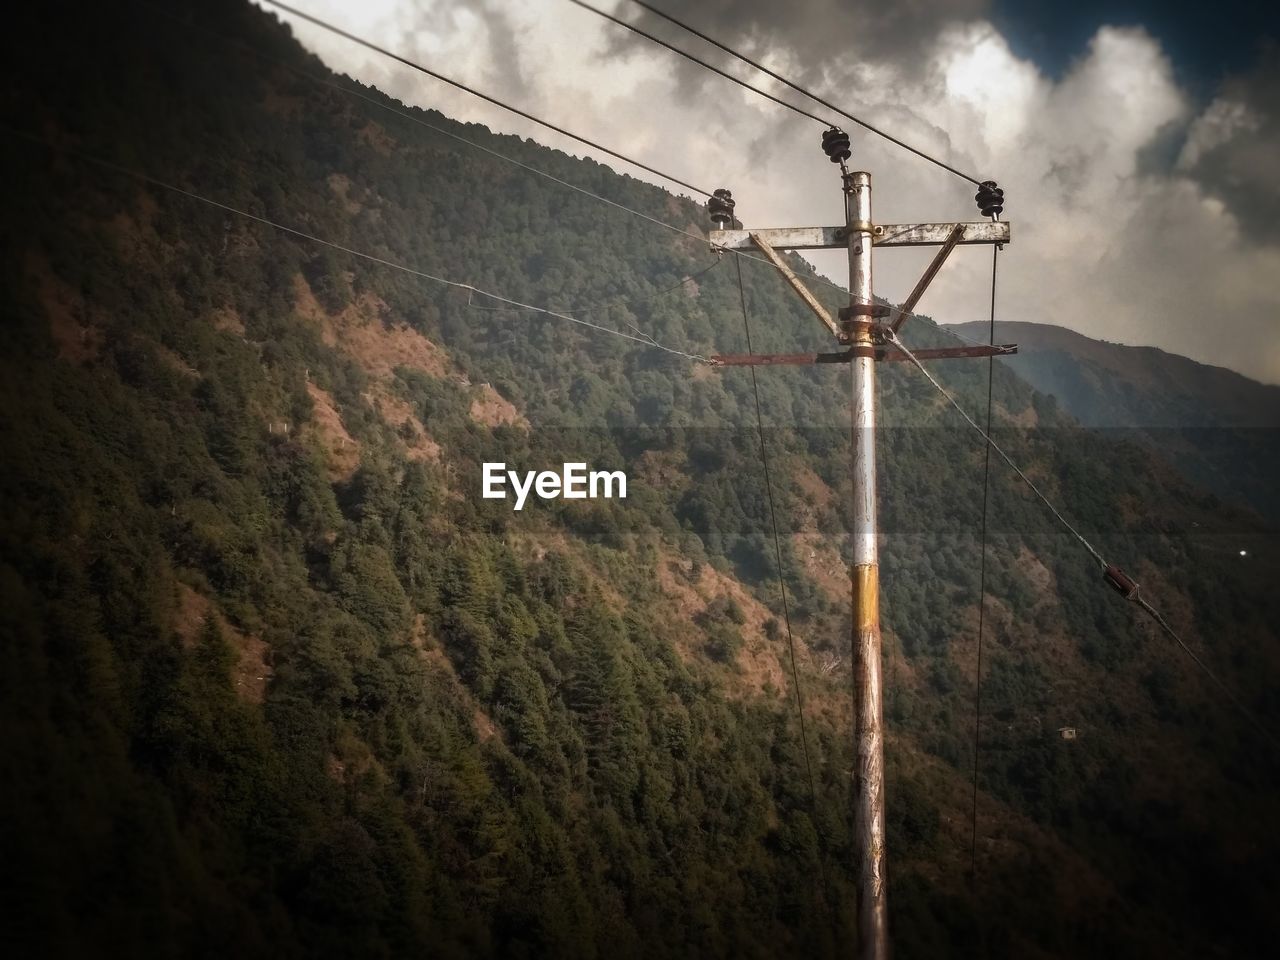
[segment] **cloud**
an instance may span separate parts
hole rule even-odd
[[[787,60],[787,76],[795,80],[823,80],[832,61],[890,62],[895,64],[924,63],[923,55],[940,30],[951,24],[972,21],[984,15],[990,6],[988,0],[904,0],[892,4],[873,0],[812,0],[802,6],[769,0],[703,0],[695,6],[661,0],[652,5],[751,57],[767,62],[781,56]],[[665,20],[630,3],[618,6],[618,15],[635,14],[635,22],[651,33],[668,29]],[[644,45],[649,42],[639,38],[628,42]],[[705,51],[720,56],[712,47]]]
[[[1275,175],[1280,156],[1280,51],[1274,44],[1265,49],[1251,72],[1228,79],[1215,99],[1190,127],[1177,167],[1193,176],[1210,194],[1222,200],[1251,235],[1264,243],[1280,243],[1280,179]]]

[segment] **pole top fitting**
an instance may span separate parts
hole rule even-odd
[[[822,134],[822,148],[831,162],[841,164],[843,169],[844,163],[851,157],[850,138],[845,132],[833,126]]]
[[[983,216],[990,217],[993,221],[998,220],[1003,208],[1004,191],[998,187],[995,181],[988,180],[980,183],[975,198],[979,209]]]
[[[716,229],[725,229],[733,224],[734,218],[733,212],[736,204],[729,189],[716,189],[706,204],[711,221],[715,224]]]

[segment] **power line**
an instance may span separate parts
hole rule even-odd
[[[283,60],[258,51],[239,40],[228,37],[204,25],[175,17],[168,11],[154,7],[142,0],[132,1],[184,27],[194,28],[261,60],[288,71],[296,76],[344,95],[352,96],[440,135],[458,142],[615,209],[685,237],[702,242],[707,242],[706,236],[686,230],[600,195],[539,168],[426,120],[416,114],[364,93],[353,86],[335,82],[299,69]],[[815,278],[822,282],[831,283],[820,278]]]
[[[508,298],[467,283],[448,279],[335,242],[204,196],[195,192],[101,158],[55,144],[29,133],[0,125],[6,133],[63,153],[85,162],[200,202],[224,211],[359,258],[427,280],[482,295],[517,308],[531,311],[584,326],[608,334],[639,343],[700,363],[710,363],[707,358],[661,344],[648,335],[633,335],[566,314]]]
[[[921,158],[975,185],[979,185],[982,180],[963,172],[941,160],[897,138],[883,130],[837,106],[825,98],[794,82],[747,56],[643,0],[631,0],[637,5],[697,37],[872,133]],[[577,5],[589,9],[705,67],[812,119],[827,122],[807,111],[778,99],[650,35],[634,25],[604,13],[579,0],[570,0]]]
[[[971,828],[971,876],[976,882],[977,813],[979,768],[980,764],[983,648],[985,621],[987,554],[987,532],[990,478],[990,444],[984,444],[983,491],[980,544],[979,608],[977,636],[974,711],[974,759],[972,783]],[[999,246],[993,247],[990,305],[989,345],[994,345],[996,299]],[[990,435],[992,428],[993,402],[994,356],[988,356],[986,435]]]
[[[287,70],[295,75],[343,94],[347,94],[455,141],[461,143],[606,205],[677,234],[703,243],[708,242],[708,237],[676,226],[593,192],[541,169],[430,122],[406,110],[400,109],[347,85],[337,83],[298,69],[282,60],[265,54],[201,25],[199,29],[258,58]],[[194,26],[191,22],[177,18],[167,11],[156,8],[140,0],[133,0],[156,13],[187,27]],[[847,292],[838,284],[817,274],[807,274],[808,279],[841,292]],[[739,252],[743,258],[772,267],[767,260],[746,252]],[[895,314],[904,315],[902,311],[894,307]],[[682,185],[681,181],[668,178]],[[271,4],[275,0],[263,0]],[[916,314],[904,314],[910,318]],[[700,193],[704,192],[690,187]]]
[[[579,0],[569,0],[574,4],[639,35],[664,48],[699,65],[712,72],[777,104],[824,125],[833,126],[829,121],[813,113],[750,84],[743,80],[643,30],[637,26]]]
[[[711,196],[710,192],[575,133],[462,83],[321,19],[276,0],[261,0],[267,4],[306,21],[325,30],[396,61],[512,113],[675,184],[703,196]]]
[[[1151,616],[1166,635],[1175,642],[1192,661],[1227,697],[1236,708],[1274,748],[1280,749],[1280,741],[1186,643],[1151,604],[1139,594],[1138,585],[1105,560],[1101,555],[1062,515],[994,440],[969,415],[954,398],[928,371],[912,351],[904,345],[892,330],[886,330],[886,338],[899,348],[939,392],[1006,462],[1050,510],[1065,528],[1084,546],[1103,568],[1107,582]],[[1113,580],[1113,574],[1119,574],[1119,578]]]
[[[1136,592],[1130,599],[1149,614],[1166,635],[1176,643],[1183,651],[1214,683],[1228,698],[1241,714],[1251,721],[1260,734],[1271,743],[1273,747],[1280,749],[1280,742],[1242,702],[1235,694],[1201,659],[1168,623],[1162,615],[1144,598],[1137,595]]]
[[[339,92],[353,96],[441,135],[466,145],[587,197],[684,237],[702,242],[708,242],[708,237],[676,226],[593,192],[585,188],[562,179],[550,173],[441,127],[411,113],[381,101],[360,91],[299,70],[283,62],[252,51],[257,55],[311,81]],[[816,274],[810,274],[806,278],[845,294],[845,289],[835,282]],[[740,257],[774,268],[770,262],[751,253],[739,252]],[[919,315],[902,312],[898,307],[891,307],[892,313],[910,318]]]
[[[957,402],[954,398],[928,371],[914,354],[901,341],[893,329],[885,328],[886,339],[898,347],[973,428],[981,434],[987,442],[1004,460],[1055,516],[1059,521],[1099,563],[1101,567],[1106,568],[1108,564],[1095,547],[1074,527],[1066,519],[1030,479],[1012,460],[1008,455]]]
[[[282,60],[264,54],[201,25],[201,30],[254,56],[287,70],[295,75],[338,92],[353,96],[379,108],[455,141],[466,145],[587,197],[684,237],[706,243],[709,237],[676,226],[593,192],[522,161],[430,122],[406,110],[400,109],[352,87],[331,81],[298,69]],[[847,295],[846,289],[837,283],[815,273],[809,273],[805,278]],[[168,12],[154,7],[142,0],[133,1],[184,26],[191,27],[192,23],[184,19],[180,20]],[[349,37],[355,42],[363,44],[401,62],[406,62],[400,57],[355,37]],[[750,253],[738,251],[740,257],[774,268],[771,262]],[[311,21],[320,22],[275,0],[263,0]],[[890,307],[891,314],[905,318],[920,317],[919,314],[903,312],[899,307]],[[415,64],[411,65],[433,76],[437,74]],[[332,28],[343,37],[350,36],[337,28]],[[683,186],[689,186],[674,178],[666,178]],[[438,77],[446,82],[453,83],[449,78]],[[696,188],[688,187],[696,192],[706,194]],[[660,177],[666,175],[653,171]]]
[[[533,115],[323,20],[277,0],[261,1],[321,28],[513,113],[703,196],[710,197],[711,192]],[[708,238],[674,226],[613,201],[439,127],[346,87],[347,92],[433,130],[597,200],[685,236],[705,242]],[[754,92],[820,123],[831,125],[819,116],[761,90],[614,17],[577,0],[571,1],[628,29],[634,29],[655,42]],[[850,116],[849,118],[901,146],[949,169],[945,164]],[[844,292],[838,284],[814,274],[810,279]],[[336,89],[344,89],[335,84],[303,73],[314,81]],[[741,255],[764,264],[768,262],[749,254]],[[980,181],[951,170],[976,184]],[[831,108],[845,116],[838,108]]]
[[[796,657],[783,568],[783,559],[773,494],[755,366],[749,366],[754,398],[759,444],[769,510],[790,664],[796,701],[803,757],[808,781],[812,814],[815,831],[817,830],[817,803],[815,779],[809,749],[802,690]],[[752,353],[749,320],[741,269],[741,258],[735,255],[739,294],[748,354]],[[820,860],[825,894],[831,896],[824,855]]]
[[[708,237],[676,226],[593,192],[531,165],[425,120],[406,110],[400,109],[350,87],[339,84],[296,69],[284,63],[253,51],[258,55],[306,79],[339,92],[351,95],[427,129],[473,148],[587,197],[684,237],[702,242],[709,242]],[[806,278],[845,294],[845,289],[835,282],[816,274],[809,274]],[[749,253],[738,251],[738,256],[773,268],[772,264],[763,258]],[[918,317],[918,314],[904,312],[899,307],[891,307],[891,314],[907,318]]]
[[[619,295],[612,297],[573,305],[572,309],[576,312],[590,311],[606,306],[625,303],[635,306],[653,301],[682,288],[687,284],[695,281],[721,265],[722,259],[718,258],[710,264],[693,274],[685,276],[677,283],[663,288],[638,299],[630,295]],[[514,308],[482,306],[473,302],[469,299],[468,306],[472,309],[480,311],[503,312],[515,312]],[[632,324],[627,322],[635,332],[644,337],[649,336]]]

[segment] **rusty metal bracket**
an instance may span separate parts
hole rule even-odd
[[[1012,355],[1017,353],[1017,344],[1004,344],[1000,345],[917,349],[912,352],[919,360],[965,358]],[[876,360],[896,362],[906,361],[910,359],[904,352],[894,347],[878,347]]]
[[[883,235],[885,227],[875,225],[869,222],[858,221],[835,229],[835,240],[847,242],[851,233],[869,233],[875,238]]]
[[[739,354],[714,356],[709,359],[714,366],[760,366],[847,363],[861,351],[872,350],[874,358],[879,361],[900,362],[910,359],[903,351],[892,347],[879,346],[872,348],[857,348],[831,353],[777,354]],[[1003,344],[988,346],[926,348],[913,351],[916,357],[922,360],[1012,355],[1017,353],[1017,344]]]
[[[829,313],[781,258],[767,240],[752,231],[749,235],[752,242],[773,264],[816,316],[824,323],[833,335],[840,337],[840,329]]]
[[[838,311],[839,317],[842,321],[850,320],[855,317],[865,317],[882,318],[890,315],[891,311],[890,306],[879,304],[863,304],[859,303],[842,308]]]

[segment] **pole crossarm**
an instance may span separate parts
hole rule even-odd
[[[717,355],[709,358],[712,365],[721,366],[758,366],[832,364],[849,363],[855,355],[852,350],[829,353],[774,354],[745,354]],[[1017,353],[1017,344],[986,345],[919,349],[912,352],[920,360],[1013,355]],[[911,360],[904,352],[896,347],[878,346],[873,349],[873,356],[876,361],[898,362]]]
[[[900,330],[907,317],[911,315],[919,301],[959,241],[964,229],[962,224],[956,223],[944,243],[906,300],[902,303],[898,316],[890,325],[895,334]]]
[[[835,226],[772,228],[753,230],[712,230],[709,239],[713,248],[726,250],[749,249],[757,246],[755,238],[759,238],[776,250],[831,249],[848,247],[849,228],[845,225]],[[940,223],[878,224],[871,228],[873,247],[940,246],[946,243],[957,225],[953,221]],[[962,222],[962,231],[956,245],[1003,244],[1011,242],[1010,222],[1005,221]]]
[[[829,313],[781,258],[770,243],[756,232],[749,232],[748,235],[752,245],[758,248],[778,270],[811,310],[824,324],[833,335],[839,336],[841,330]]]

